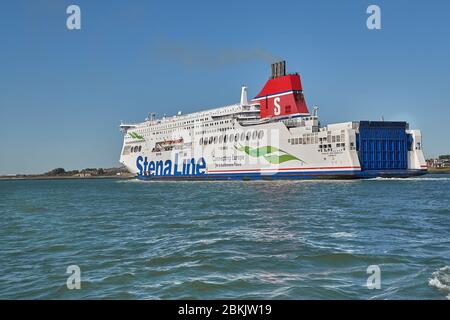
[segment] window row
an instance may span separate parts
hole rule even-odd
[[[233,134],[226,135],[214,136],[202,138],[200,138],[199,143],[200,145],[204,145],[222,143],[233,142],[237,142],[241,141],[241,142],[253,140],[259,140],[263,138],[264,136],[264,132],[265,131],[262,130],[258,131],[251,131]]]
[[[216,132],[224,132],[234,129],[231,127],[223,127],[221,128],[212,129],[208,130],[204,130],[195,132],[196,135],[201,135]]]
[[[139,134],[152,132],[154,134],[169,133],[175,130],[190,130],[196,128],[212,127],[215,126],[231,123],[231,120],[226,120],[211,122],[207,122],[200,124],[185,127],[186,125],[191,124],[198,121],[209,121],[209,119],[205,119],[193,120],[175,123],[168,124],[163,126],[153,126],[147,125],[148,128],[143,129],[138,131]],[[155,128],[162,130],[163,131],[153,132]],[[167,128],[169,130],[163,130]]]
[[[320,141],[318,141],[318,136],[311,136],[308,134],[307,136],[295,138],[288,139],[288,143],[292,145],[303,144],[316,144]]]

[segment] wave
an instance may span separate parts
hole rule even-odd
[[[417,182],[426,181],[450,181],[450,177],[418,177],[400,178],[392,177],[394,178],[375,177],[377,178],[372,178],[364,180],[366,181],[419,181]]]
[[[344,232],[338,232],[330,234],[331,237],[340,238],[345,238],[354,237],[355,235],[354,233]]]
[[[140,183],[140,184],[144,183],[148,183],[148,181],[142,180],[140,180],[136,178],[133,178],[129,179],[121,179],[115,180],[115,182],[120,184],[121,183],[125,184],[134,183]]]
[[[429,280],[428,284],[432,287],[436,288],[448,294],[446,298],[450,300],[450,266],[446,266],[434,272],[433,272],[431,277]]]

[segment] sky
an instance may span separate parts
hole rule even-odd
[[[279,58],[287,60],[287,72],[300,72],[306,101],[310,109],[317,104],[322,124],[362,120],[407,120],[412,128],[421,128],[426,158],[450,152],[450,44],[449,1],[377,1],[288,0],[268,1],[218,1],[78,0],[2,0],[0,15],[0,174],[42,173],[57,167],[75,169],[118,166],[123,136],[119,130],[119,122],[140,122],[151,112],[170,115],[180,111],[187,113],[239,102],[241,85],[248,85],[249,96],[256,96],[270,75],[270,63]],[[81,9],[81,30],[68,30],[66,26],[66,7],[76,3]],[[381,30],[369,30],[366,25],[367,6],[377,4],[381,10]]]

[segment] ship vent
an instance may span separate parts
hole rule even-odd
[[[271,72],[272,70],[271,79],[272,79],[284,76],[286,75],[286,63],[283,59],[283,61],[276,62],[271,65]]]

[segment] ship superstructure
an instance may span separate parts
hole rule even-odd
[[[219,108],[187,114],[181,114],[157,119],[153,113],[140,124],[121,124],[124,140],[120,160],[126,167],[140,179],[147,180],[166,179],[211,180],[246,179],[289,179],[334,178],[406,177],[419,175],[427,173],[427,166],[423,155],[421,134],[419,130],[411,130],[405,121],[355,121],[321,126],[316,107],[311,114],[307,107],[299,74],[286,74],[285,61],[273,63],[271,76],[259,94],[250,101],[247,96],[247,88],[242,86],[240,103]]]

